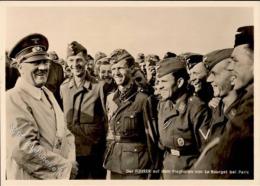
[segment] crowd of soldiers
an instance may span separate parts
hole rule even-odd
[[[6,174],[6,179],[220,179],[253,179],[254,173],[253,128],[253,81],[254,41],[253,26],[239,27],[235,36],[234,48],[219,49],[204,55],[191,52],[177,54],[168,51],[162,58],[155,54],[145,55],[140,52],[135,59],[126,49],[116,49],[109,55],[98,51],[94,58],[90,55],[85,47],[75,40],[67,46],[67,55],[65,60],[59,58],[55,52],[48,52],[49,41],[43,34],[31,34],[25,37],[16,44],[10,52],[6,52],[6,126],[7,157]]]

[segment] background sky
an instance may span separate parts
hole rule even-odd
[[[217,49],[232,47],[234,42],[234,36],[238,27],[253,24],[253,9],[242,7],[148,7],[52,7],[9,7],[6,12],[6,47],[9,51],[19,39],[31,33],[42,33],[49,39],[50,50],[55,50],[61,58],[66,57],[66,48],[69,43],[75,40],[84,45],[93,57],[97,51],[102,51],[109,55],[115,49],[120,48],[124,48],[130,52],[134,57],[140,52],[147,54],[153,53],[158,54],[161,58],[168,50],[178,54],[184,52],[196,52],[204,54]]]

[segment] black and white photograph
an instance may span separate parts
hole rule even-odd
[[[1,80],[1,181],[3,185],[42,185],[52,180],[51,185],[83,185],[108,184],[114,185],[116,179],[121,185],[135,179],[135,184],[152,184],[161,185],[180,180],[187,185],[220,185],[219,180],[224,181],[221,185],[260,185],[258,173],[259,161],[259,128],[254,93],[254,74],[257,75],[258,59],[254,64],[254,58],[259,56],[259,12],[260,4],[256,2],[202,2],[198,3],[186,2],[103,2],[23,2],[1,3],[1,18],[3,25],[1,33],[1,63],[2,67]]]

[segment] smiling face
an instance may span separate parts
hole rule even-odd
[[[158,84],[157,88],[158,88],[160,93],[159,93],[161,97],[162,100],[165,100],[172,97],[175,92],[177,91],[178,87],[177,82],[174,76],[170,73],[168,74],[167,74],[159,78],[158,79]]]
[[[109,64],[102,64],[101,66],[100,64],[99,75],[100,80],[104,80],[106,83],[110,84],[112,82],[112,78],[111,65]]]
[[[111,69],[112,71],[112,76],[115,81],[117,85],[122,86],[124,86],[128,84],[132,78],[132,73],[133,67],[128,67],[127,62],[126,60],[122,60],[117,63],[112,65]]]
[[[224,97],[233,89],[233,85],[234,77],[232,74],[232,72],[227,69],[227,67],[230,61],[229,57],[228,59],[223,60],[214,66],[210,72],[209,77],[208,75],[207,81],[210,82],[213,88],[215,98],[216,97]]]
[[[254,56],[253,51],[252,51],[249,49],[247,44],[243,44],[245,45],[240,45],[234,48],[231,58],[232,59],[228,66],[228,69],[232,71],[232,72],[236,78],[234,83],[235,83],[234,89],[236,90],[240,89],[244,87],[253,80],[253,75],[254,77],[253,71],[254,67]]]
[[[87,62],[84,57],[82,53],[78,53],[77,55],[73,56],[69,56],[67,59],[67,63],[69,67],[70,68],[73,75],[78,77],[82,77],[85,73],[85,66],[87,63]]]
[[[203,85],[202,85],[205,81],[206,83],[207,73],[208,73],[206,68],[204,64],[202,63],[204,62],[201,62],[197,64],[189,71],[191,84],[194,86],[195,90],[195,92],[199,92],[202,88]]]
[[[48,60],[38,60],[40,61],[36,61],[24,63],[19,64],[19,71],[21,75],[21,78],[30,84],[36,87],[41,87],[46,84],[48,77],[49,72],[49,68],[50,64]]]

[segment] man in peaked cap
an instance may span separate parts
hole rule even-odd
[[[185,170],[190,168],[198,157],[200,153],[203,138],[202,140],[198,130],[201,125],[207,125],[209,118],[208,110],[205,103],[200,101],[198,98],[194,98],[190,99],[190,96],[187,92],[187,86],[189,77],[186,70],[185,59],[178,57],[173,58],[165,58],[160,64],[157,71],[159,80],[159,84],[161,99],[158,106],[158,122],[161,148],[165,151],[163,163],[163,179],[177,179],[182,178],[183,174],[179,171]]]
[[[213,91],[211,85],[206,81],[208,74],[208,70],[205,66],[203,62],[203,56],[199,54],[194,53],[190,53],[186,55],[185,56],[185,57],[187,65],[187,70],[190,76],[190,83],[194,88],[194,95],[198,96],[201,100],[207,103],[212,99],[213,95]]]
[[[21,75],[17,81],[15,87],[7,92],[6,98],[7,114],[6,120],[7,122],[6,141],[12,145],[7,147],[7,162],[6,175],[7,179],[67,179],[75,177],[77,173],[77,168],[75,158],[75,152],[74,137],[67,128],[64,122],[62,111],[52,93],[44,86],[47,81],[49,69],[49,58],[47,53],[48,47],[48,40],[43,34],[32,34],[25,37],[16,44],[10,53],[10,57],[17,61],[19,71]]]
[[[133,57],[124,49],[118,49],[113,51],[110,57],[110,62],[112,65],[112,75],[118,87],[116,91],[108,95],[107,100],[108,129],[107,140],[107,148],[104,163],[105,168],[111,171],[111,179],[148,179],[154,178],[152,172],[154,169],[158,170],[158,161],[157,156],[159,152],[157,147],[158,139],[157,125],[152,120],[153,116],[153,112],[150,110],[152,106],[149,97],[145,94],[139,91],[137,86],[134,82],[132,74],[133,74],[135,61]]]
[[[63,101],[65,120],[71,132],[75,135],[76,151],[76,158],[79,165],[79,172],[76,179],[106,179],[106,172],[102,166],[103,156],[105,148],[106,120],[105,115],[105,107],[104,98],[103,83],[98,81],[90,75],[86,69],[87,59],[87,49],[79,43],[74,41],[69,44],[67,51],[67,63],[70,68],[72,73],[72,77],[64,81],[61,87],[61,97]]]
[[[208,178],[233,179],[254,179],[254,131],[254,94],[253,83],[254,43],[254,39],[253,26],[245,26],[247,27],[242,27],[237,30],[238,32],[235,37],[235,42],[234,49],[231,55],[231,59],[232,59],[226,68],[236,76],[234,83],[234,90],[236,90],[239,95],[233,107],[235,111],[232,118],[229,118],[224,131],[222,135],[211,142],[206,146],[195,166],[196,169],[217,170],[233,171],[233,174],[213,174],[207,175]]]

